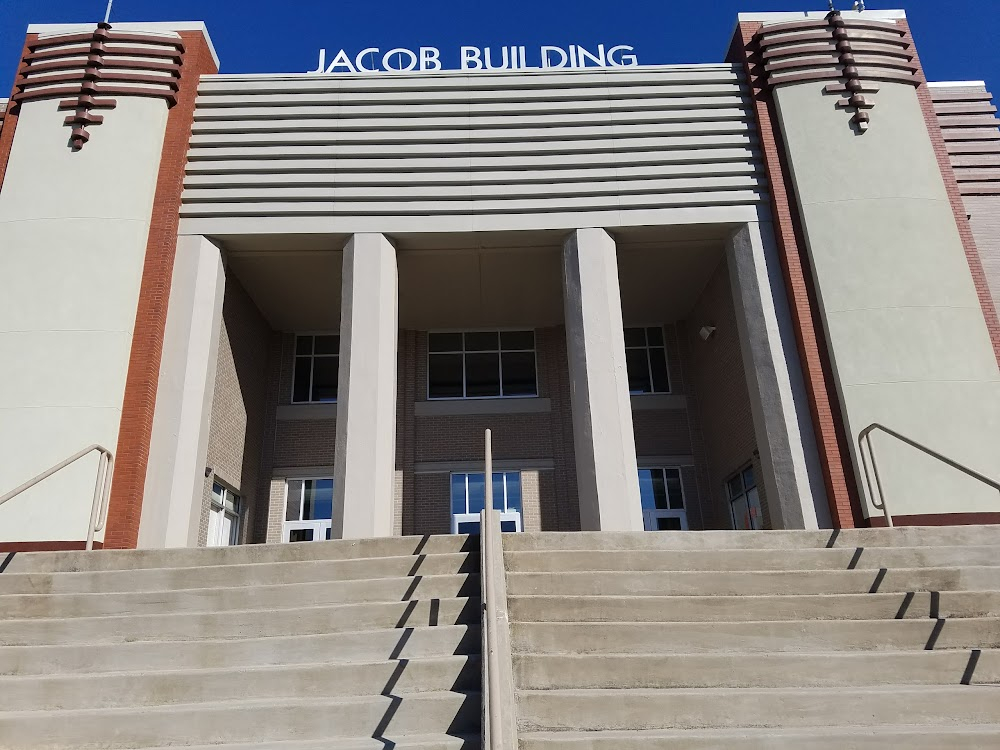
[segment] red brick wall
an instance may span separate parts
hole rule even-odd
[[[180,32],[185,46],[177,103],[169,112],[156,187],[125,389],[111,499],[105,535],[105,546],[109,548],[135,548],[137,543],[168,302],[177,238],[181,193],[198,83],[200,75],[218,72],[205,37],[200,32]]]
[[[801,229],[799,209],[796,203],[773,97],[761,84],[761,62],[758,58],[754,36],[763,24],[757,22],[739,23],[728,60],[744,65],[770,188],[772,218],[808,397],[833,524],[837,528],[851,528],[864,522],[857,488],[853,476],[849,440],[844,427],[842,411],[833,376],[810,266]]]
[[[6,169],[11,151],[18,118],[18,109],[13,103],[12,98],[17,90],[16,81],[11,93],[11,100],[7,102],[7,107],[0,121],[0,188],[2,188]],[[38,34],[28,34],[22,53],[22,62],[19,66],[17,74],[19,75],[25,66],[23,60],[29,53],[28,45],[38,39]]]

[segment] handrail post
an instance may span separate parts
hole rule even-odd
[[[515,716],[514,691],[505,570],[499,513],[492,508],[492,451],[490,430],[486,430],[485,440],[486,502],[480,516],[482,606],[483,656],[482,705],[483,750],[517,750],[517,728]]]

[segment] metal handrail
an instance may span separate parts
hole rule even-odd
[[[109,502],[114,462],[113,452],[98,444],[93,444],[55,465],[4,495],[0,497],[0,505],[15,497],[96,450],[100,455],[85,550],[93,550],[94,535],[103,529],[105,525]]]
[[[872,423],[860,432],[858,438],[858,447],[862,462],[869,494],[876,509],[882,510],[888,527],[894,527],[892,516],[887,506],[880,476],[878,470],[877,463],[870,436],[873,431],[879,430],[911,446],[953,468],[993,488],[1000,492],[1000,483],[898,432],[879,423]],[[881,505],[876,503],[872,485],[871,473],[874,473],[876,487]],[[865,455],[864,444],[867,444],[868,452],[871,456],[872,472],[870,473],[867,459]]]

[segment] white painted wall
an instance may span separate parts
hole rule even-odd
[[[105,113],[105,123],[91,128],[91,140],[77,153],[68,147],[69,130],[56,100],[23,103],[0,199],[0,460],[0,489],[4,492],[95,441],[116,450],[124,387],[154,192],[168,110],[162,100],[118,97],[118,107]],[[96,469],[96,457],[62,473],[0,507],[0,541],[85,539]]]
[[[853,451],[859,431],[877,421],[987,475],[997,477],[1000,448],[1000,373],[943,181],[913,86],[880,82],[869,131],[858,136],[849,125],[850,114],[833,106],[834,97],[823,94],[823,82],[779,86],[776,97],[831,354]],[[1000,510],[997,493],[889,438],[876,437],[875,447],[894,515]],[[868,498],[867,513],[879,516]]]

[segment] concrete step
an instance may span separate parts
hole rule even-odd
[[[427,555],[269,563],[239,564],[191,568],[177,567],[66,573],[4,573],[0,578],[0,594],[30,593],[35,594],[133,592],[269,585],[414,576],[419,575],[478,574],[479,552],[460,552]]]
[[[0,712],[0,733],[6,750],[46,748],[128,748],[162,745],[189,745],[209,740],[215,744],[286,739],[303,740],[342,737],[377,737],[383,734],[472,734],[478,729],[480,714],[480,697],[478,693],[434,692],[407,694],[404,698],[386,695],[344,698],[282,699],[231,701],[221,696],[213,702],[151,707],[89,710]]]
[[[479,656],[457,656],[362,663],[321,663],[322,654],[316,654],[317,663],[246,668],[153,671],[41,676],[0,676],[0,692],[3,711],[34,710],[66,710],[152,706],[186,703],[214,702],[220,695],[229,700],[253,700],[321,696],[334,697],[478,690],[481,681]]]
[[[512,596],[525,595],[651,595],[655,596],[674,595],[715,596],[803,594],[853,594],[887,592],[980,590],[995,590],[1000,582],[1000,572],[994,567],[975,567],[821,571],[713,571],[709,572],[639,571],[552,572],[540,573],[509,573],[507,579],[508,594]]]
[[[273,637],[440,625],[477,624],[480,619],[480,599],[454,598],[299,607],[259,610],[233,610],[221,612],[184,612],[163,614],[0,620],[0,644],[11,646],[90,644],[141,641],[184,641],[209,639]]]
[[[961,726],[946,724],[942,726],[812,727],[805,729],[766,729],[744,728],[733,730],[670,730],[521,733],[519,740],[520,750],[885,750],[889,748],[905,748],[909,750],[994,750],[1000,746],[1000,725]]]
[[[184,750],[387,750],[391,747],[395,750],[474,750],[481,747],[479,735],[439,734],[408,734],[374,737],[338,737],[320,740],[276,740],[272,742],[258,742],[218,745],[184,745]],[[140,750],[177,750],[177,744],[168,748],[162,747],[140,748]]]
[[[511,623],[512,650],[523,653],[623,653],[656,654],[712,652],[770,652],[879,651],[1000,648],[1000,618],[966,618],[941,620],[836,621],[814,620],[810,621],[681,623]]]
[[[438,535],[434,536],[386,537],[295,544],[245,545],[211,548],[185,548],[163,549],[38,552],[12,554],[5,569],[6,573],[99,571],[104,570],[132,570],[148,568],[191,567],[317,560],[334,560],[466,552],[478,551],[478,536],[460,535]],[[0,562],[8,557],[0,554]]]
[[[695,550],[762,549],[783,550],[827,548],[946,546],[969,546],[1000,545],[1000,525],[973,526],[910,527],[808,531],[790,530],[747,532],[741,531],[655,532],[555,532],[504,534],[503,544],[505,551],[603,550]]]
[[[721,688],[682,690],[617,689],[518,691],[519,727],[525,731],[586,731],[652,729],[688,729],[754,727],[874,726],[885,724],[934,725],[947,724],[1000,724],[1000,691],[991,686],[892,686],[850,689],[802,688],[785,689]]]
[[[854,653],[836,652],[802,654],[792,653],[652,654],[593,654],[585,655],[519,654],[514,657],[515,684],[522,690],[617,688],[700,688],[856,687],[886,685],[961,685],[1000,685],[1000,650],[976,650]]]
[[[390,629],[284,637],[179,641],[153,641],[86,645],[0,646],[0,674],[16,674],[31,675],[184,669],[229,668],[316,663],[318,658],[330,662],[356,663],[480,653],[480,635],[479,625],[460,625]]]
[[[48,617],[66,617],[185,612],[205,612],[235,610],[300,607],[304,604],[324,604],[479,596],[479,576],[453,574],[448,575],[420,576],[274,585],[192,589],[177,591],[156,591],[80,594],[14,594],[0,595],[0,619]]]
[[[199,745],[184,745],[184,750],[386,750],[390,749],[399,750],[474,750],[481,747],[479,735],[440,734],[426,735],[409,734],[384,736],[376,738],[331,738],[320,740],[288,741],[277,740],[251,743]],[[139,750],[177,750],[177,746],[169,747],[143,748]]]
[[[943,592],[908,592],[870,594],[725,596],[510,596],[508,603],[511,621],[523,622],[692,622],[784,620],[868,620],[939,617],[1000,617],[1000,591],[947,591]],[[0,622],[0,639],[4,632]]]
[[[506,569],[511,572],[668,571],[825,570],[980,566],[1000,566],[1000,544],[991,546],[834,548],[781,550],[665,550],[659,549],[637,550],[565,550],[505,552]]]

